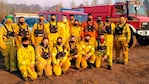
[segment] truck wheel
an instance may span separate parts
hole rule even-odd
[[[139,39],[137,39],[138,43],[142,46],[144,46],[148,45],[148,41],[144,41]]]
[[[130,48],[134,48],[137,43],[137,41],[136,36],[132,34],[131,37],[129,44],[129,48],[132,49]]]

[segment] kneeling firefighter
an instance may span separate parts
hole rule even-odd
[[[109,48],[107,43],[106,42],[104,34],[102,34],[98,37],[100,38],[97,38],[96,44],[95,53],[96,57],[95,64],[97,68],[101,66],[101,63],[106,56],[110,56],[109,55],[109,50],[108,52],[109,49],[107,48]],[[110,71],[112,69],[110,64],[111,64],[109,61],[110,60],[112,59],[109,59],[109,57],[108,58],[108,67],[107,67]]]
[[[81,48],[81,54],[82,56],[81,65],[83,69],[88,68],[86,67],[92,68],[93,63],[94,64],[96,57],[94,54],[95,51],[94,46],[94,45],[91,40],[91,36],[90,35],[86,35],[85,38],[86,39],[79,44],[82,45]]]
[[[36,65],[38,76],[40,77],[44,74],[48,77],[52,75],[52,71],[51,58],[52,60],[50,52],[50,47],[48,45],[49,42],[48,37],[44,37],[41,43],[41,45],[39,45],[36,49]]]
[[[71,36],[70,40],[67,46],[69,54],[69,56],[68,56],[71,62],[71,65],[75,65],[75,68],[78,69],[80,68],[81,58],[82,60],[81,51],[80,53],[79,43],[77,41],[75,36]]]
[[[53,70],[53,71],[56,76],[59,76],[63,73],[61,72],[65,73],[69,68],[71,64],[68,58],[68,53],[66,48],[63,44],[63,39],[60,37],[58,37],[56,46],[53,48],[52,55]]]

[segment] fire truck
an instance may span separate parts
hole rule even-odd
[[[44,15],[44,16],[48,22],[49,20],[50,22],[51,16],[51,14],[55,14],[56,15],[56,19],[57,21],[61,21],[63,15],[66,15],[69,20],[70,16],[70,15],[74,15],[75,19],[79,20],[81,22],[85,21],[87,18],[87,14],[83,12],[78,10],[74,10],[66,8],[62,8],[62,9],[59,10],[61,11],[49,11],[51,12],[47,11],[38,12],[39,15]]]
[[[118,23],[119,19],[120,16],[122,15],[126,17],[127,19],[127,23],[128,21],[131,31],[131,39],[129,45],[130,48],[134,47],[138,42],[141,45],[145,45],[149,43],[149,17],[147,17],[146,9],[144,5],[140,4],[136,4],[131,2],[132,1],[126,1],[126,3],[118,2],[114,4],[108,5],[91,6],[85,6],[77,8],[73,8],[73,10],[79,10],[84,12],[85,13],[92,13],[94,19],[95,21],[97,16],[102,16],[103,20],[105,21],[106,16],[110,16],[111,17],[111,21],[115,23],[116,24]]]

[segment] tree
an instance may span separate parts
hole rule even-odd
[[[104,3],[107,4],[112,4],[112,0],[104,0]]]
[[[92,5],[98,5],[98,0],[92,0]]]
[[[149,0],[144,0],[143,4],[146,6],[148,15],[149,17]]]
[[[77,7],[76,6],[76,4],[74,0],[71,2],[71,8]]]

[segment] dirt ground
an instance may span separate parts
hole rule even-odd
[[[30,82],[25,82],[20,78],[20,74],[18,73],[10,73],[4,70],[3,63],[2,64],[3,59],[1,56],[0,61],[0,84],[149,84],[149,46],[140,46],[142,47],[137,47],[130,50],[129,59],[129,64],[127,65],[118,64],[114,64],[111,71],[110,71],[106,69],[106,65],[107,64],[103,63],[101,68],[97,68],[82,70],[76,71],[78,70],[71,69],[66,73],[59,77],[52,76],[52,78],[50,79],[44,78],[46,79],[40,79],[38,78],[37,80]]]

